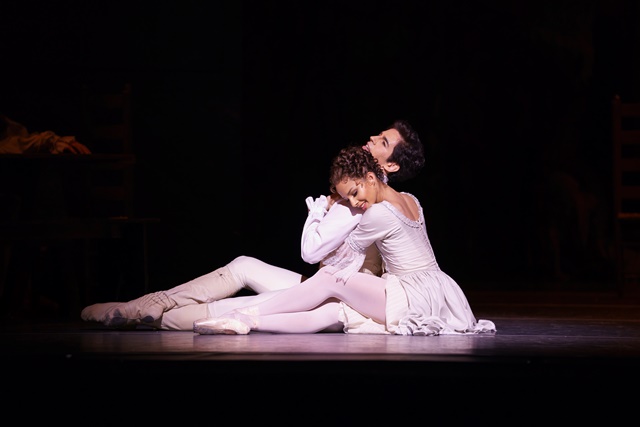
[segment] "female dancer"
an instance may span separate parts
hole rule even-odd
[[[298,285],[279,292],[257,304],[233,310],[219,317],[202,318],[194,322],[194,332],[201,334],[248,334],[251,330],[278,333],[313,333],[334,326],[338,318],[346,333],[367,333],[413,335],[461,334],[496,331],[494,323],[488,320],[476,320],[463,292],[456,282],[439,268],[427,234],[423,212],[418,200],[411,194],[397,191],[385,183],[383,169],[370,152],[355,147],[344,149],[335,157],[330,170],[330,181],[333,191],[364,212],[358,225],[336,251],[324,261],[325,265],[315,275]],[[367,249],[374,244],[382,256],[387,272],[381,277],[359,272]]]

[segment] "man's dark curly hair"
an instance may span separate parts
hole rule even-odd
[[[425,163],[424,148],[419,136],[413,127],[405,120],[396,120],[390,128],[396,129],[400,134],[402,141],[396,145],[391,155],[386,161],[397,163],[400,167],[398,172],[388,173],[389,182],[402,182],[414,177],[420,172]]]
[[[364,179],[367,173],[371,172],[375,173],[376,177],[384,182],[384,173],[382,168],[378,162],[371,153],[358,146],[350,146],[341,150],[334,158],[331,164],[329,178],[331,192],[335,193],[337,184],[349,179]]]

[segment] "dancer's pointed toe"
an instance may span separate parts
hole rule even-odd
[[[203,335],[221,334],[232,335],[247,335],[250,331],[250,327],[242,321],[231,318],[204,318],[194,322],[194,332]]]

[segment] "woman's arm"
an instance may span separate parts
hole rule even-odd
[[[319,198],[314,201],[311,204],[308,216],[303,228],[301,243],[301,255],[304,261],[311,264],[320,263],[330,253],[338,248],[345,240],[348,235],[358,224],[362,215],[362,210],[352,207],[347,200],[341,200],[333,204],[327,212],[326,208],[327,200]]]
[[[338,269],[333,273],[336,278],[345,282],[362,267],[366,260],[367,251],[373,247],[375,247],[375,243],[386,238],[391,230],[395,227],[395,223],[393,215],[389,216],[388,210],[379,204],[373,204],[361,218],[360,222],[356,227],[346,238],[344,243],[323,262],[327,265],[332,265]]]

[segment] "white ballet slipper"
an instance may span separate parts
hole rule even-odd
[[[251,330],[249,326],[240,320],[232,318],[205,318],[194,321],[194,332],[203,335],[220,334],[235,335],[247,335]]]

